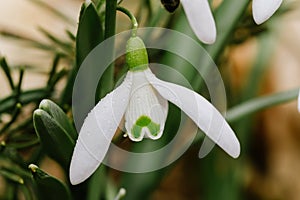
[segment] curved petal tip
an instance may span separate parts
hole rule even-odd
[[[271,17],[276,11],[280,6],[282,2],[282,0],[253,0],[252,7],[253,17],[256,24],[258,24],[258,25],[263,23]]]
[[[207,0],[181,0],[182,4],[186,14],[188,20],[191,27],[198,38],[198,39],[207,44],[212,44],[215,42],[217,33],[216,28],[215,22],[208,2]]]
[[[99,166],[100,162],[98,161],[93,157],[91,155],[84,147],[83,143],[79,141],[78,140],[76,148],[73,155],[72,161],[70,167],[69,176],[70,174],[70,181],[72,185],[76,185],[86,180],[96,169]]]
[[[174,104],[187,114],[204,133],[215,143],[231,156],[236,159],[240,154],[240,144],[234,132],[224,118],[214,106],[204,98],[197,93],[191,90],[175,84],[163,81],[157,78],[153,74],[151,77],[150,75],[146,77],[149,81],[162,97],[166,99]],[[208,152],[210,148],[208,149],[204,149],[203,152]]]

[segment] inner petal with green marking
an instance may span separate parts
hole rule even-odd
[[[150,84],[147,79],[145,74],[151,73],[150,69],[146,69],[142,71],[131,71],[128,73],[132,73],[133,81],[132,80],[131,96],[125,114],[125,126],[129,139],[133,141],[138,142],[143,140],[143,138],[147,138],[155,140],[160,138],[162,136],[164,127],[168,112],[168,104],[167,100],[160,96],[154,88]]]
[[[152,121],[148,116],[143,115],[139,117],[133,126],[131,130],[131,132],[135,138],[139,138],[141,136],[143,129],[147,128],[148,129],[150,134],[154,136],[157,136],[160,130],[160,125]]]

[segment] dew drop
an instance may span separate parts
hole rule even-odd
[[[107,129],[110,131],[108,132],[114,132],[114,129],[112,128]]]
[[[91,136],[91,132],[89,130],[87,133],[87,137],[90,137]]]
[[[136,97],[137,103],[140,103],[141,99],[140,96],[138,96]]]

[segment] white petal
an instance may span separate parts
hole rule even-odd
[[[133,72],[133,77],[132,88],[130,101],[125,115],[125,125],[129,138],[133,141],[141,141],[145,137],[150,138],[155,140],[160,138],[163,132],[164,127],[168,111],[168,103],[150,84],[147,80],[145,73],[151,73],[150,69],[143,71]],[[138,121],[142,120],[144,119],[148,119],[152,122],[146,126],[139,125]],[[149,127],[152,127],[156,125],[157,131],[155,134],[151,134]],[[140,134],[135,134],[134,128],[137,128]]]
[[[300,113],[300,91],[299,89],[298,102],[298,110]]]
[[[199,155],[198,153],[199,158],[203,158],[209,154],[215,145],[216,143],[209,138],[210,137],[205,137],[199,151]]]
[[[70,168],[70,180],[72,184],[77,184],[82,182],[86,179],[95,171],[102,161],[105,156],[107,152],[113,136],[118,127],[127,107],[129,100],[131,88],[132,80],[132,74],[128,73],[123,83],[118,87],[110,93],[103,98],[92,110],[88,115],[85,120],[79,134],[72,158]]]
[[[254,20],[257,24],[261,24],[270,18],[280,6],[282,2],[282,0],[253,0],[252,7],[253,16]]]
[[[216,27],[214,19],[211,11],[210,6],[207,0],[182,0],[181,2],[190,25],[194,32],[201,41],[208,44],[212,44],[215,42],[216,38]]]
[[[240,151],[240,144],[233,131],[220,113],[216,109],[215,107],[204,98],[195,92],[184,87],[171,83],[160,80],[153,75],[147,77],[149,81],[158,92],[165,98],[180,108],[194,121],[201,130],[217,144],[222,148],[230,155],[235,158],[239,157]]]

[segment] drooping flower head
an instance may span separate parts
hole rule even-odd
[[[146,49],[142,40],[138,36],[133,36],[128,40],[126,51],[126,63],[130,67],[123,82],[115,89],[98,102],[96,106],[92,109],[86,118],[80,131],[73,154],[70,167],[70,179],[72,184],[77,184],[85,180],[94,172],[104,159],[114,135],[123,117],[125,120],[125,128],[130,140],[137,142],[145,138],[149,138],[155,140],[159,139],[163,133],[164,127],[168,112],[168,100],[178,107],[191,118],[198,127],[212,140],[231,156],[235,158],[239,156],[240,150],[239,142],[234,133],[223,117],[211,103],[197,93],[182,86],[160,80],[152,73],[148,66],[148,57]]]

